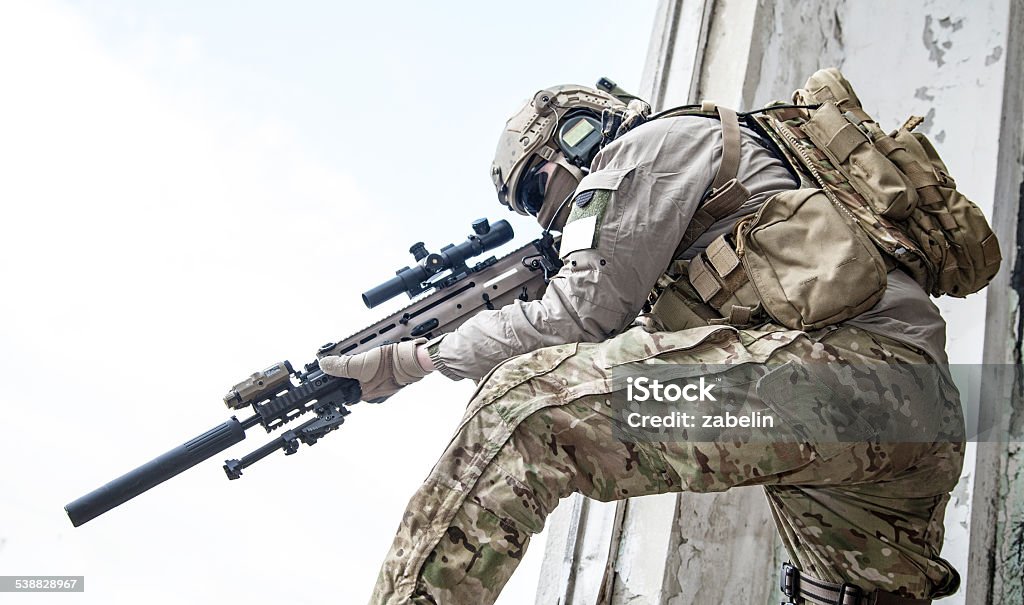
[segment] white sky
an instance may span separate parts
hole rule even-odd
[[[380,406],[360,404],[340,431],[291,457],[272,456],[228,483],[219,464],[259,447],[269,438],[252,430],[244,443],[83,526],[73,530],[62,509],[67,502],[228,418],[222,394],[243,377],[278,360],[309,361],[320,344],[352,333],[399,306],[368,312],[358,294],[412,261],[405,250],[420,239],[432,248],[464,239],[474,217],[511,218],[497,205],[487,173],[494,145],[507,116],[541,86],[572,81],[591,84],[603,74],[636,91],[656,2],[488,3],[50,2],[0,2],[0,275],[8,293],[0,298],[0,376],[6,385],[0,446],[0,575],[86,575],[85,594],[4,596],[3,603],[157,603],[365,603],[404,506],[449,439],[473,386],[432,376]],[[538,539],[500,603],[531,603],[544,541]],[[521,241],[536,234],[528,220],[513,220]]]

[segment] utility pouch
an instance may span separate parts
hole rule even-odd
[[[780,324],[792,329],[811,330],[839,323],[866,311],[879,301],[886,289],[886,266],[876,247],[845,210],[837,207],[820,189],[799,189],[779,193],[768,200],[756,215],[737,224],[731,238],[722,235],[704,254],[690,262],[690,281],[701,297],[732,323],[747,314],[762,310]]]
[[[703,302],[686,277],[686,269],[687,261],[678,261],[680,276],[674,279],[664,276],[659,284],[660,293],[656,298],[650,313],[660,331],[675,331],[705,326],[720,322],[721,317],[715,309]]]
[[[891,219],[900,220],[907,218],[918,203],[917,192],[909,180],[900,169],[873,145],[867,133],[869,121],[849,111],[842,113],[833,102],[826,102],[813,111],[803,130],[820,150],[824,152],[833,165],[845,172],[851,184],[877,214]]]
[[[884,150],[897,166],[907,174],[919,193],[920,205],[907,219],[906,228],[935,267],[935,278],[932,293],[963,297],[979,290],[989,283],[999,269],[1001,254],[997,239],[984,215],[977,206],[957,190],[955,182],[929,140],[923,134],[910,132],[907,126],[914,127],[913,118],[900,129],[875,141],[876,146]]]

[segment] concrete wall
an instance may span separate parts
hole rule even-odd
[[[1011,363],[1004,383],[987,386],[984,400],[994,404],[983,410],[995,431],[981,447],[970,446],[962,478],[947,510],[944,554],[966,577],[965,588],[944,603],[1024,603],[1024,486],[1019,449],[1024,425],[1024,379],[1020,370],[1022,324],[1019,299],[1024,280],[1017,267],[1018,207],[1024,199],[1022,44],[1024,11],[1019,0],[819,0],[815,2],[750,0],[662,0],[652,35],[642,94],[662,108],[708,98],[743,110],[777,99],[786,99],[818,67],[839,66],[857,90],[866,109],[884,128],[895,127],[912,113],[927,118],[919,129],[931,137],[962,191],[972,198],[996,224],[1007,263],[989,290],[962,300],[946,298],[937,301],[948,324],[948,348],[952,364]],[[782,554],[759,489],[743,489],[724,494],[665,496],[633,500],[599,516],[618,527],[592,528],[574,535],[576,558],[564,556],[565,543],[549,545],[548,556],[558,559],[559,571],[543,578],[537,603],[778,603],[775,572]],[[606,591],[575,588],[575,595],[565,593],[565,581],[575,576],[602,577]],[[572,525],[573,515],[564,509],[553,523]]]
[[[1005,266],[991,285],[987,302],[984,355],[984,363],[1003,369],[997,380],[984,386],[983,400],[996,403],[983,408],[982,426],[994,426],[991,437],[978,443],[976,473],[972,504],[967,603],[1024,603],[1024,476],[1022,444],[1024,440],[1024,370],[1022,364],[1024,326],[1021,305],[1024,284],[1024,222],[1019,214],[1024,198],[1024,88],[1021,67],[1024,56],[1024,2],[1011,2],[1008,16],[1005,76],[998,116],[1001,122],[998,140],[998,153],[995,166],[993,222],[1001,243]]]

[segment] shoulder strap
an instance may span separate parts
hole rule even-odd
[[[740,161],[740,132],[737,114],[733,110],[721,107],[715,107],[720,119],[723,141],[722,160],[706,199],[702,201],[688,225],[683,237],[674,254],[674,258],[678,258],[688,248],[717,221],[735,212],[749,197],[749,191],[741,184],[736,179]],[[711,111],[711,105],[705,101],[704,108]]]
[[[719,115],[723,139],[723,153],[721,163],[712,185],[712,190],[717,190],[736,177],[738,171],[740,159],[740,129],[737,115],[733,110],[719,106],[715,108]]]

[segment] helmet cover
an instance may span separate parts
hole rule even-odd
[[[509,119],[498,143],[491,169],[492,180],[501,203],[521,214],[533,214],[520,203],[518,193],[521,178],[527,170],[542,161],[555,162],[558,167],[545,195],[544,206],[537,214],[539,219],[550,219],[566,196],[570,194],[584,175],[583,170],[568,161],[554,139],[562,123],[569,115],[589,110],[599,119],[604,109],[624,107],[624,103],[608,93],[582,85],[560,85],[541,90],[514,115]],[[547,227],[546,221],[541,220],[543,227]]]

